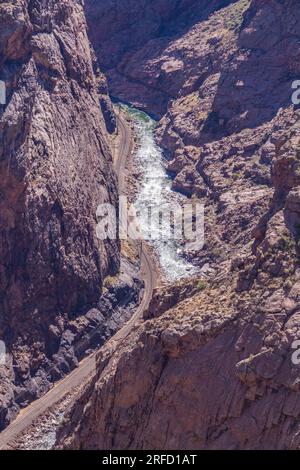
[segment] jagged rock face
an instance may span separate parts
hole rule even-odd
[[[161,19],[163,26],[159,33],[145,33],[145,40],[127,48],[122,60],[107,71],[114,93],[161,117],[157,131],[157,141],[164,148],[167,159],[166,166],[173,178],[173,189],[189,196],[195,195],[205,202],[207,230],[207,249],[198,254],[200,266],[217,258],[219,263],[230,257],[231,253],[251,242],[251,233],[260,217],[266,212],[273,193],[270,169],[286,138],[287,129],[296,129],[298,117],[291,102],[293,80],[298,79],[299,61],[297,22],[300,14],[298,1],[292,0],[265,2],[258,0],[240,0],[228,2],[199,2],[195,5],[184,5],[174,20],[174,10],[166,8]],[[97,31],[101,29],[101,34],[105,35],[105,29],[99,28],[99,24],[113,8],[111,3],[103,1],[100,7],[97,2],[87,3],[87,10],[96,13],[90,16],[90,31],[97,50]],[[122,12],[122,35],[131,28],[131,12],[130,7],[126,24],[125,12]],[[119,29],[114,25],[115,31],[109,38],[112,47],[119,43]],[[150,23],[151,13],[145,15],[145,26]],[[143,6],[142,1],[129,4],[138,11],[137,4]],[[102,11],[97,17],[97,8]],[[159,110],[157,104],[164,104]]]
[[[86,14],[90,29],[91,38],[97,52],[101,58],[101,64],[106,69],[117,67],[125,54],[139,49],[151,39],[170,35],[173,36],[178,33],[178,29],[183,29],[187,25],[200,18],[206,18],[212,11],[229,3],[228,0],[185,0],[154,0],[150,2],[146,0],[129,0],[126,4],[120,0],[115,1],[107,0],[86,0],[85,7]]]
[[[199,283],[197,294],[186,286],[169,287],[155,296],[144,323],[120,347],[108,367],[111,351],[104,349],[98,359],[98,373],[80,401],[71,411],[72,428],[65,428],[59,437],[63,445],[72,448],[136,449],[300,449],[299,420],[300,412],[299,389],[299,365],[292,361],[293,342],[300,337],[299,256],[300,185],[299,154],[299,112],[291,103],[292,81],[299,78],[299,34],[300,6],[296,0],[248,1],[240,0],[189,27],[175,38],[154,39],[126,56],[126,83],[133,83],[130,96],[135,97],[135,80],[139,81],[140,100],[145,108],[153,111],[156,107],[140,85],[172,91],[173,98],[159,124],[157,137],[169,157],[168,167],[174,178],[174,189],[199,197],[206,205],[206,245],[198,257],[199,264],[209,263],[215,274]],[[120,90],[119,71],[109,75]]]
[[[116,117],[114,111],[112,103],[109,94],[108,86],[106,76],[100,73],[99,80],[99,87],[100,105],[108,132],[112,134],[116,131],[117,127]]]
[[[289,319],[290,299],[282,293],[265,300],[259,307],[241,299],[239,305],[227,295],[231,292],[229,277],[223,288],[212,288],[188,301],[183,302],[160,318],[146,323],[139,331],[129,337],[127,344],[114,356],[115,366],[92,384],[73,411],[66,434],[61,434],[58,441],[63,447],[87,449],[257,449],[290,449],[299,447],[299,367],[292,364],[289,349],[291,339],[297,337],[298,313]],[[294,286],[294,299],[299,291],[299,279]],[[218,296],[219,304],[213,301],[214,296]],[[104,368],[99,361],[99,372]]]
[[[115,241],[100,242],[96,235],[96,209],[101,202],[117,203],[117,190],[103,116],[99,107],[98,83],[95,77],[83,10],[81,1],[62,0],[0,2],[0,79],[5,81],[7,92],[7,103],[0,108],[0,338],[5,341],[8,351],[13,356],[14,370],[7,372],[9,379],[20,385],[37,372],[53,353],[50,346],[52,334],[56,328],[61,335],[70,318],[86,311],[100,299],[104,277],[119,270],[119,245]]]
[[[299,364],[292,361],[293,343],[299,339],[299,291],[300,285],[299,248],[286,223],[282,209],[270,218],[264,236],[254,254],[234,259],[230,268],[217,278],[207,280],[206,285],[202,283],[189,289],[185,284],[173,287],[174,296],[170,287],[156,294],[147,316],[151,318],[132,333],[112,357],[110,349],[104,348],[98,358],[98,373],[70,413],[57,441],[60,446],[75,449],[247,449],[300,449],[299,422],[300,411],[299,388]],[[296,211],[297,199],[293,190],[286,202],[285,211]],[[242,280],[246,283],[241,290],[240,285]]]
[[[156,74],[149,70],[146,61],[158,50],[165,47],[175,37],[195,22],[208,17],[211,12],[230,3],[230,0],[155,0],[150,2],[146,0],[132,0],[125,2],[121,0],[114,1],[108,0],[86,0],[85,7],[91,41],[95,49],[99,62],[109,79],[111,93],[116,97],[121,98],[151,112],[155,115],[161,116],[166,110],[169,100],[174,98],[175,89],[181,90],[179,73],[173,72],[173,84],[167,78],[168,70],[162,70]]]

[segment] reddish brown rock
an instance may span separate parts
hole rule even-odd
[[[204,282],[199,282],[197,292],[177,285],[156,293],[145,320],[114,353],[104,347],[98,358],[97,375],[68,415],[69,422],[58,435],[58,444],[67,448],[113,449],[299,449],[299,380],[300,368],[292,360],[293,342],[299,339],[299,191],[299,112],[291,103],[291,82],[299,77],[299,30],[300,8],[296,0],[214,2],[210,17],[195,15],[192,23],[186,16],[183,29],[177,29],[177,35],[151,33],[144,42],[128,48],[120,65],[110,64],[109,76],[115,91],[149,111],[161,115],[156,137],[166,151],[168,168],[174,177],[174,187],[206,203],[206,244],[197,257],[200,266],[209,264],[212,270]],[[119,30],[109,38],[114,48],[119,46]],[[111,2],[102,2],[102,11],[113,11]],[[125,36],[129,22],[123,11],[122,22]],[[195,161],[192,147],[198,150]]]
[[[78,449],[239,449],[299,449],[299,367],[291,363],[291,342],[299,337],[297,311],[290,308],[291,293],[287,295],[280,289],[269,288],[272,294],[266,292],[266,285],[238,299],[230,286],[233,281],[227,273],[227,282],[221,286],[210,282],[203,292],[179,303],[176,307],[160,316],[157,310],[155,320],[148,321],[129,337],[127,342],[115,353],[112,364],[105,369],[111,352],[104,350],[99,358],[99,374],[73,409],[72,414],[66,418],[72,425],[66,425],[63,432],[58,437],[60,446]]]
[[[99,203],[108,202],[116,205],[117,189],[103,116],[99,107],[98,83],[94,74],[91,54],[81,2],[67,0],[59,1],[20,0],[12,2],[0,2],[0,78],[5,81],[7,92],[7,103],[0,107],[0,324],[0,339],[6,342],[9,361],[3,373],[7,379],[1,380],[0,394],[6,398],[0,400],[0,427],[11,419],[10,410],[16,410],[14,403],[24,404],[43,393],[48,388],[55,354],[59,349],[64,334],[76,316],[83,315],[99,301],[105,276],[117,273],[119,266],[119,247],[116,241],[100,242],[96,236],[96,210]],[[63,359],[65,372],[77,364],[71,350]]]
[[[95,49],[99,62],[109,79],[111,91],[114,96],[135,104],[157,115],[162,115],[166,110],[169,100],[175,97],[181,89],[184,76],[183,67],[183,62],[177,57],[164,62],[160,70],[159,65],[161,52],[177,35],[196,22],[208,17],[210,13],[219,7],[228,4],[231,0],[180,0],[176,2],[172,0],[155,0],[151,2],[144,0],[132,0],[126,3],[122,0],[115,1],[107,0],[99,2],[92,0],[86,0],[85,7],[91,41]],[[157,63],[148,60],[152,54],[156,55]]]

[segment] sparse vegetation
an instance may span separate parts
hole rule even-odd
[[[109,276],[105,278],[103,285],[106,289],[112,288],[116,285],[118,281],[118,277],[116,276]]]
[[[237,172],[232,174],[232,178],[235,182],[236,181],[240,179],[243,177],[243,173],[241,172]]]
[[[294,247],[294,244],[292,238],[287,235],[283,235],[280,239],[278,243],[278,247],[282,250],[286,252],[290,252]]]
[[[226,9],[226,17],[224,13],[224,25],[227,29],[235,31],[240,29],[241,26],[243,22],[245,10],[246,11],[250,5],[250,0],[240,0],[240,1],[232,5],[232,7]]]
[[[197,285],[197,289],[200,291],[202,291],[206,289],[208,284],[207,285],[207,281],[203,280],[202,280],[200,281],[199,281]]]

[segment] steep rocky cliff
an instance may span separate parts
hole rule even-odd
[[[229,4],[231,0],[130,0],[126,2],[122,0],[112,1],[86,0],[85,8],[89,29],[89,33],[100,64],[108,77],[111,93],[115,96],[123,99],[156,115],[161,116],[166,110],[169,100],[174,97],[174,86],[178,91],[182,88],[174,69],[173,74],[173,82],[171,87],[166,86],[171,82],[167,79],[168,72],[168,63],[158,72],[154,74],[150,68],[150,61],[154,55],[159,62],[161,51],[175,38],[180,36],[195,22],[208,18],[209,14],[216,9]]]
[[[0,79],[5,82],[7,94],[6,104],[0,107],[0,337],[6,344],[8,359],[6,367],[1,366],[0,401],[0,427],[6,424],[18,407],[43,393],[49,386],[49,381],[58,378],[77,363],[72,347],[74,337],[78,340],[91,324],[98,324],[104,318],[100,311],[95,311],[85,318],[85,313],[99,302],[105,277],[119,272],[119,244],[113,241],[101,242],[96,237],[96,211],[98,204],[105,202],[117,203],[117,190],[105,125],[99,104],[105,97],[106,90],[95,77],[92,58],[81,1],[65,0],[60,1],[18,0],[9,2],[0,1]],[[115,300],[107,299],[104,313],[109,314],[109,300],[114,304]],[[111,123],[106,115],[107,124]]]
[[[157,293],[143,323],[114,353],[104,348],[98,358],[98,373],[69,415],[71,426],[66,426],[58,436],[58,444],[72,448],[238,449],[298,449],[300,431],[299,366],[292,362],[293,342],[299,338],[300,314],[299,224],[300,210],[299,111],[291,102],[293,80],[299,78],[300,5],[296,0],[241,0],[229,2],[208,17],[191,16],[184,22],[182,31],[176,35],[151,34],[143,44],[127,51],[121,66],[110,65],[109,76],[116,92],[124,93],[129,83],[128,99],[161,116],[157,136],[168,157],[168,167],[174,178],[174,188],[206,203],[206,245],[197,257],[200,266],[209,264],[213,274],[188,287],[186,284],[170,287]],[[168,94],[163,107],[156,107],[162,94]],[[101,2],[103,8],[111,12],[111,2]],[[151,101],[148,91],[154,90]],[[143,2],[131,2],[138,7]]]

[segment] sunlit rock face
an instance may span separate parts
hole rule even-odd
[[[218,9],[209,17],[197,18],[177,34],[150,38],[125,55],[122,65],[110,68],[109,75],[115,90],[137,103],[161,117],[156,139],[168,158],[166,165],[173,175],[173,188],[206,203],[205,231],[206,245],[197,256],[198,266],[209,265],[212,272],[188,288],[187,281],[157,290],[143,325],[134,330],[113,356],[109,368],[110,351],[104,348],[98,358],[98,375],[70,413],[71,426],[62,429],[60,444],[72,448],[137,449],[299,449],[299,377],[300,369],[293,344],[299,337],[300,318],[299,219],[299,111],[292,103],[292,81],[299,79],[299,34],[300,6],[297,0],[240,0]],[[147,13],[143,24],[149,25]]]
[[[155,0],[150,2],[146,0],[115,1],[107,0],[86,0],[85,6],[90,38],[101,66],[107,75],[112,95],[132,103],[143,109],[148,111],[157,116],[161,116],[166,110],[169,100],[173,98],[180,89],[180,79],[182,62],[179,56],[166,65],[163,70],[151,70],[150,62],[153,57],[159,58],[161,54],[161,49],[164,49],[189,28],[202,19],[207,19],[212,12],[229,4],[231,0]],[[171,73],[173,80],[172,85],[168,77]]]
[[[95,77],[90,47],[86,31],[86,24],[81,2],[68,0],[56,1],[21,0],[0,3],[0,78],[6,84],[6,103],[0,107],[0,339],[5,341],[10,363],[1,368],[0,427],[8,422],[18,403],[23,404],[36,397],[46,389],[51,378],[45,371],[51,369],[53,355],[58,352],[60,339],[72,318],[85,312],[99,300],[105,275],[117,273],[119,266],[119,247],[116,241],[100,242],[96,236],[96,207],[103,202],[117,203],[117,191],[104,119],[99,106],[99,84]],[[62,359],[59,368],[69,370],[75,360],[70,352],[69,359]]]

